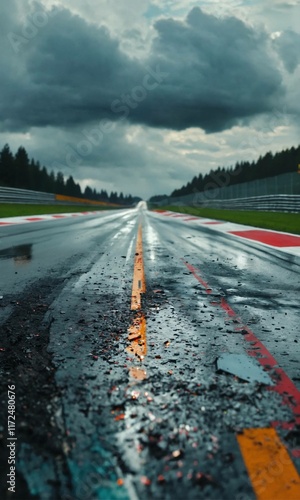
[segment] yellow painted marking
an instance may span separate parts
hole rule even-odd
[[[286,449],[273,428],[266,428],[262,429],[245,429],[242,434],[236,435],[241,451],[257,500],[296,500],[300,499],[300,480],[299,475]]]
[[[134,263],[134,271],[132,291],[131,310],[141,310],[141,294],[146,292],[146,288],[145,279],[143,258],[142,235],[142,229],[141,224],[138,229],[135,258]]]
[[[147,353],[146,326],[146,319],[144,314],[141,310],[142,304],[142,300],[141,296],[146,290],[143,256],[142,235],[142,228],[140,224],[138,230],[134,263],[134,270],[131,301],[131,310],[137,312],[134,319],[128,330],[128,339],[130,342],[130,346],[126,348],[128,352],[137,356],[142,361]],[[131,367],[130,372],[131,376],[140,380],[146,378],[146,371],[138,367]]]
[[[143,380],[147,378],[147,373],[145,369],[138,367],[131,367],[130,370],[130,376],[135,379],[138,380]]]
[[[128,338],[131,342],[131,345],[126,349],[131,353],[137,355],[141,360],[145,357],[147,353],[146,330],[146,321],[145,317],[143,313],[137,313],[137,314],[132,324],[128,329],[129,333]]]

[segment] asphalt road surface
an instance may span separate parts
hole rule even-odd
[[[300,412],[299,257],[204,227],[149,211],[142,203],[139,208],[0,228],[0,261],[1,283],[0,295],[1,423],[1,498],[54,500],[137,499],[295,500],[300,498]]]

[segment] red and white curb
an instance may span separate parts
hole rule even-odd
[[[38,215],[3,218],[0,218],[0,227],[2,227],[21,224],[25,224],[35,222],[45,221],[52,220],[56,220],[66,218],[77,217],[91,215],[96,215],[100,213],[97,211],[87,211],[83,212],[67,213],[54,214]]]
[[[156,213],[160,215],[179,220],[185,223],[189,223],[197,225],[202,225],[208,227],[212,230],[225,233],[230,234],[238,238],[241,238],[259,243],[270,248],[274,248],[300,257],[300,236],[294,234],[259,228],[230,222],[216,220],[193,216],[185,214],[167,211],[157,211]]]

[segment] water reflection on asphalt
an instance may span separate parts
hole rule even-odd
[[[28,264],[32,259],[32,244],[21,244],[23,245],[14,246],[1,250],[0,251],[0,258],[1,260],[12,259],[15,264],[17,265],[24,264]]]

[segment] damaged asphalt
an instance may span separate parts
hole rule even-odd
[[[210,231],[185,225],[175,220],[163,220],[158,215],[147,211],[127,210],[81,220],[38,223],[25,227],[1,229],[0,268],[4,280],[0,294],[1,362],[1,469],[1,498],[54,500],[113,499],[212,499],[249,500],[257,498],[236,437],[246,429],[275,427],[296,468],[300,471],[300,433],[293,397],[270,388],[267,384],[268,376],[275,387],[279,382],[276,367],[261,368],[257,357],[253,356],[254,376],[244,359],[258,344],[246,340],[250,329],[263,344],[299,390],[300,382],[297,302],[299,295],[299,260],[266,252],[258,244],[250,246]],[[128,340],[128,330],[135,316],[130,309],[136,234],[140,221],[143,229],[143,252],[147,291],[142,295],[142,309],[146,323],[145,339]],[[16,494],[10,495],[5,485],[7,462],[7,416],[5,412],[7,385],[16,385],[17,481]],[[143,360],[129,349],[133,342],[146,342],[147,351]],[[240,377],[232,360],[243,364],[244,377]],[[201,275],[207,286],[196,280],[191,265]],[[270,468],[266,487],[274,481],[274,472]],[[237,315],[229,314],[229,308],[227,303]]]

